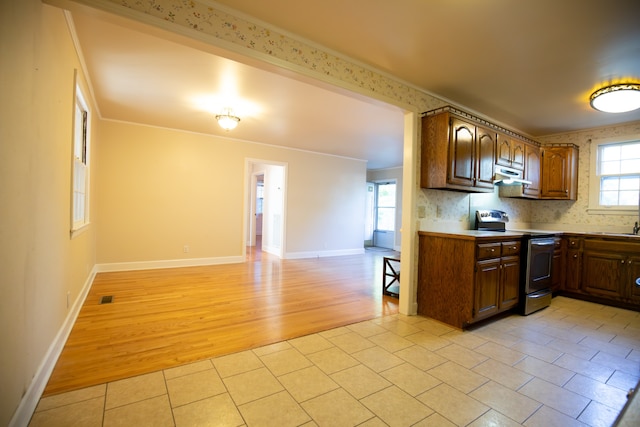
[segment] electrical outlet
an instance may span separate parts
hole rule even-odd
[[[189,253],[189,245],[184,245],[183,250],[184,253]]]
[[[68,291],[66,297],[66,308],[69,309],[70,305],[71,294],[70,291]]]

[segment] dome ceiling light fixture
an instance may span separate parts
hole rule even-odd
[[[216,115],[216,119],[219,125],[226,131],[232,130],[236,128],[240,120],[241,119],[233,114],[230,108],[224,109],[222,114]]]
[[[624,83],[611,85],[600,89],[594,92],[590,97],[590,103],[593,108],[600,111],[610,113],[622,113],[631,111],[640,108],[640,84],[634,83]]]

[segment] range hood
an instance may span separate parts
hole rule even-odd
[[[494,185],[498,186],[531,185],[533,182],[523,179],[523,172],[515,169],[511,168],[505,166],[495,165]]]

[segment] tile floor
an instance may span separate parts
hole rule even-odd
[[[640,376],[640,313],[559,297],[553,300],[551,307],[527,317],[513,315],[465,332],[458,331],[424,317],[396,315],[376,319],[242,352],[41,399],[29,426],[259,426],[559,426],[610,426],[625,403],[627,391],[636,385]]]

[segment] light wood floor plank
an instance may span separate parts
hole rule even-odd
[[[142,374],[208,358],[253,348],[397,312],[397,300],[382,295],[382,257],[394,252],[368,252],[362,255],[296,260],[284,260],[253,250],[245,263],[223,265],[97,274],[95,280],[44,392],[46,396]],[[114,295],[113,303],[99,305],[99,299],[106,295]]]

